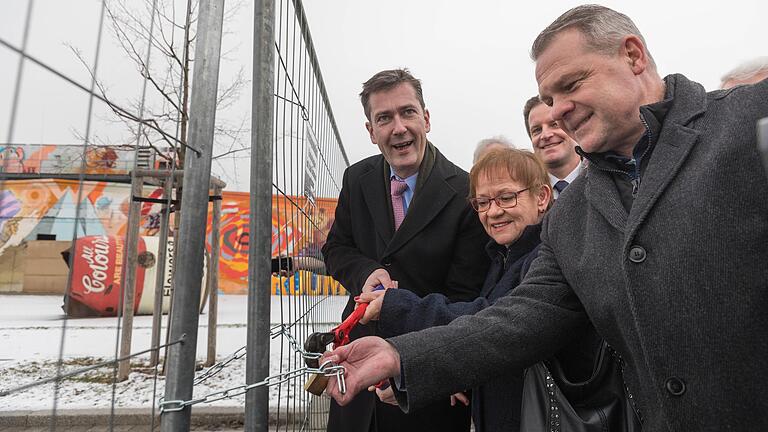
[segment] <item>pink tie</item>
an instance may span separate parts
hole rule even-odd
[[[392,177],[391,182],[391,193],[392,203],[395,225],[395,231],[398,230],[405,216],[405,212],[403,200],[403,194],[408,186],[405,181]]]

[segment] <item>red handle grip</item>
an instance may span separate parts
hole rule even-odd
[[[355,310],[337,327],[332,330],[335,336],[333,348],[335,349],[345,344],[349,343],[349,334],[354,327],[359,323],[360,319],[364,316],[368,303],[359,303]],[[374,291],[384,290],[384,286],[380,284],[376,286],[373,290]],[[359,299],[355,296],[355,300]]]
[[[349,332],[357,325],[364,314],[369,303],[360,303],[352,313],[337,327],[333,331],[335,335],[333,348],[335,349],[345,344],[349,343]]]

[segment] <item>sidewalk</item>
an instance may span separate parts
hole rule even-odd
[[[69,409],[57,411],[56,429],[62,431],[99,431],[110,430],[111,409]],[[193,430],[242,430],[244,419],[243,407],[202,407],[193,410],[192,419]],[[50,431],[51,410],[43,411],[8,411],[0,413],[0,432],[20,431]],[[123,432],[150,431],[152,426],[151,409],[137,408],[117,408],[114,413],[112,430]],[[159,416],[156,412],[155,419],[155,430],[159,430]]]
[[[226,407],[204,406],[193,408],[191,420],[191,431],[242,431],[244,426],[244,407]],[[111,409],[69,409],[57,411],[56,430],[71,432],[90,432],[110,430]],[[47,411],[7,411],[0,413],[0,432],[50,432],[51,412]],[[116,408],[112,420],[112,432],[135,432],[152,430],[151,409],[139,408]],[[304,413],[296,413],[287,418],[285,412],[270,412],[270,430],[284,429],[287,425],[300,427],[304,421]],[[325,431],[329,400],[324,398],[319,400],[323,402],[317,411],[308,421],[304,431]],[[154,426],[156,431],[160,430],[159,416],[156,412]]]

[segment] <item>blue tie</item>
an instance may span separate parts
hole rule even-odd
[[[553,187],[555,187],[553,188],[559,192],[557,193],[562,193],[566,188],[569,184],[567,181],[563,180],[558,180],[560,181],[557,181]]]

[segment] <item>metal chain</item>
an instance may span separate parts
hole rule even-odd
[[[193,386],[200,384],[208,379],[213,376],[221,372],[226,366],[235,361],[242,358],[246,355],[246,348],[247,347],[243,346],[236,351],[225,359],[213,365],[200,375],[193,380]]]
[[[346,393],[346,386],[344,377],[345,371],[344,367],[327,361],[318,368],[312,368],[306,367],[269,376],[263,380],[249,385],[242,385],[230,388],[222,391],[211,393],[203,397],[185,401],[181,400],[173,400],[165,401],[161,399],[159,403],[161,414],[168,412],[175,412],[183,410],[185,407],[201,403],[211,403],[220,400],[233,398],[245,394],[250,390],[257,387],[278,385],[291,380],[296,379],[304,375],[315,374],[321,374],[325,376],[336,376],[339,390],[342,394]]]
[[[218,374],[231,363],[246,356],[246,347],[245,345],[223,360],[213,365],[204,372],[194,379],[193,385],[197,385]],[[290,327],[284,324],[280,324],[271,328],[270,335],[273,339],[282,335],[287,339],[293,350],[301,355],[304,359],[318,359],[323,355],[320,353],[310,353],[305,351],[292,334],[288,331]]]
[[[294,337],[288,330],[285,325],[281,325],[273,328],[272,338],[275,338],[282,334],[288,341],[292,347],[295,352],[300,354],[304,359],[319,359],[322,357],[322,353],[306,352],[303,347]],[[282,327],[280,332],[274,333],[275,329]]]

